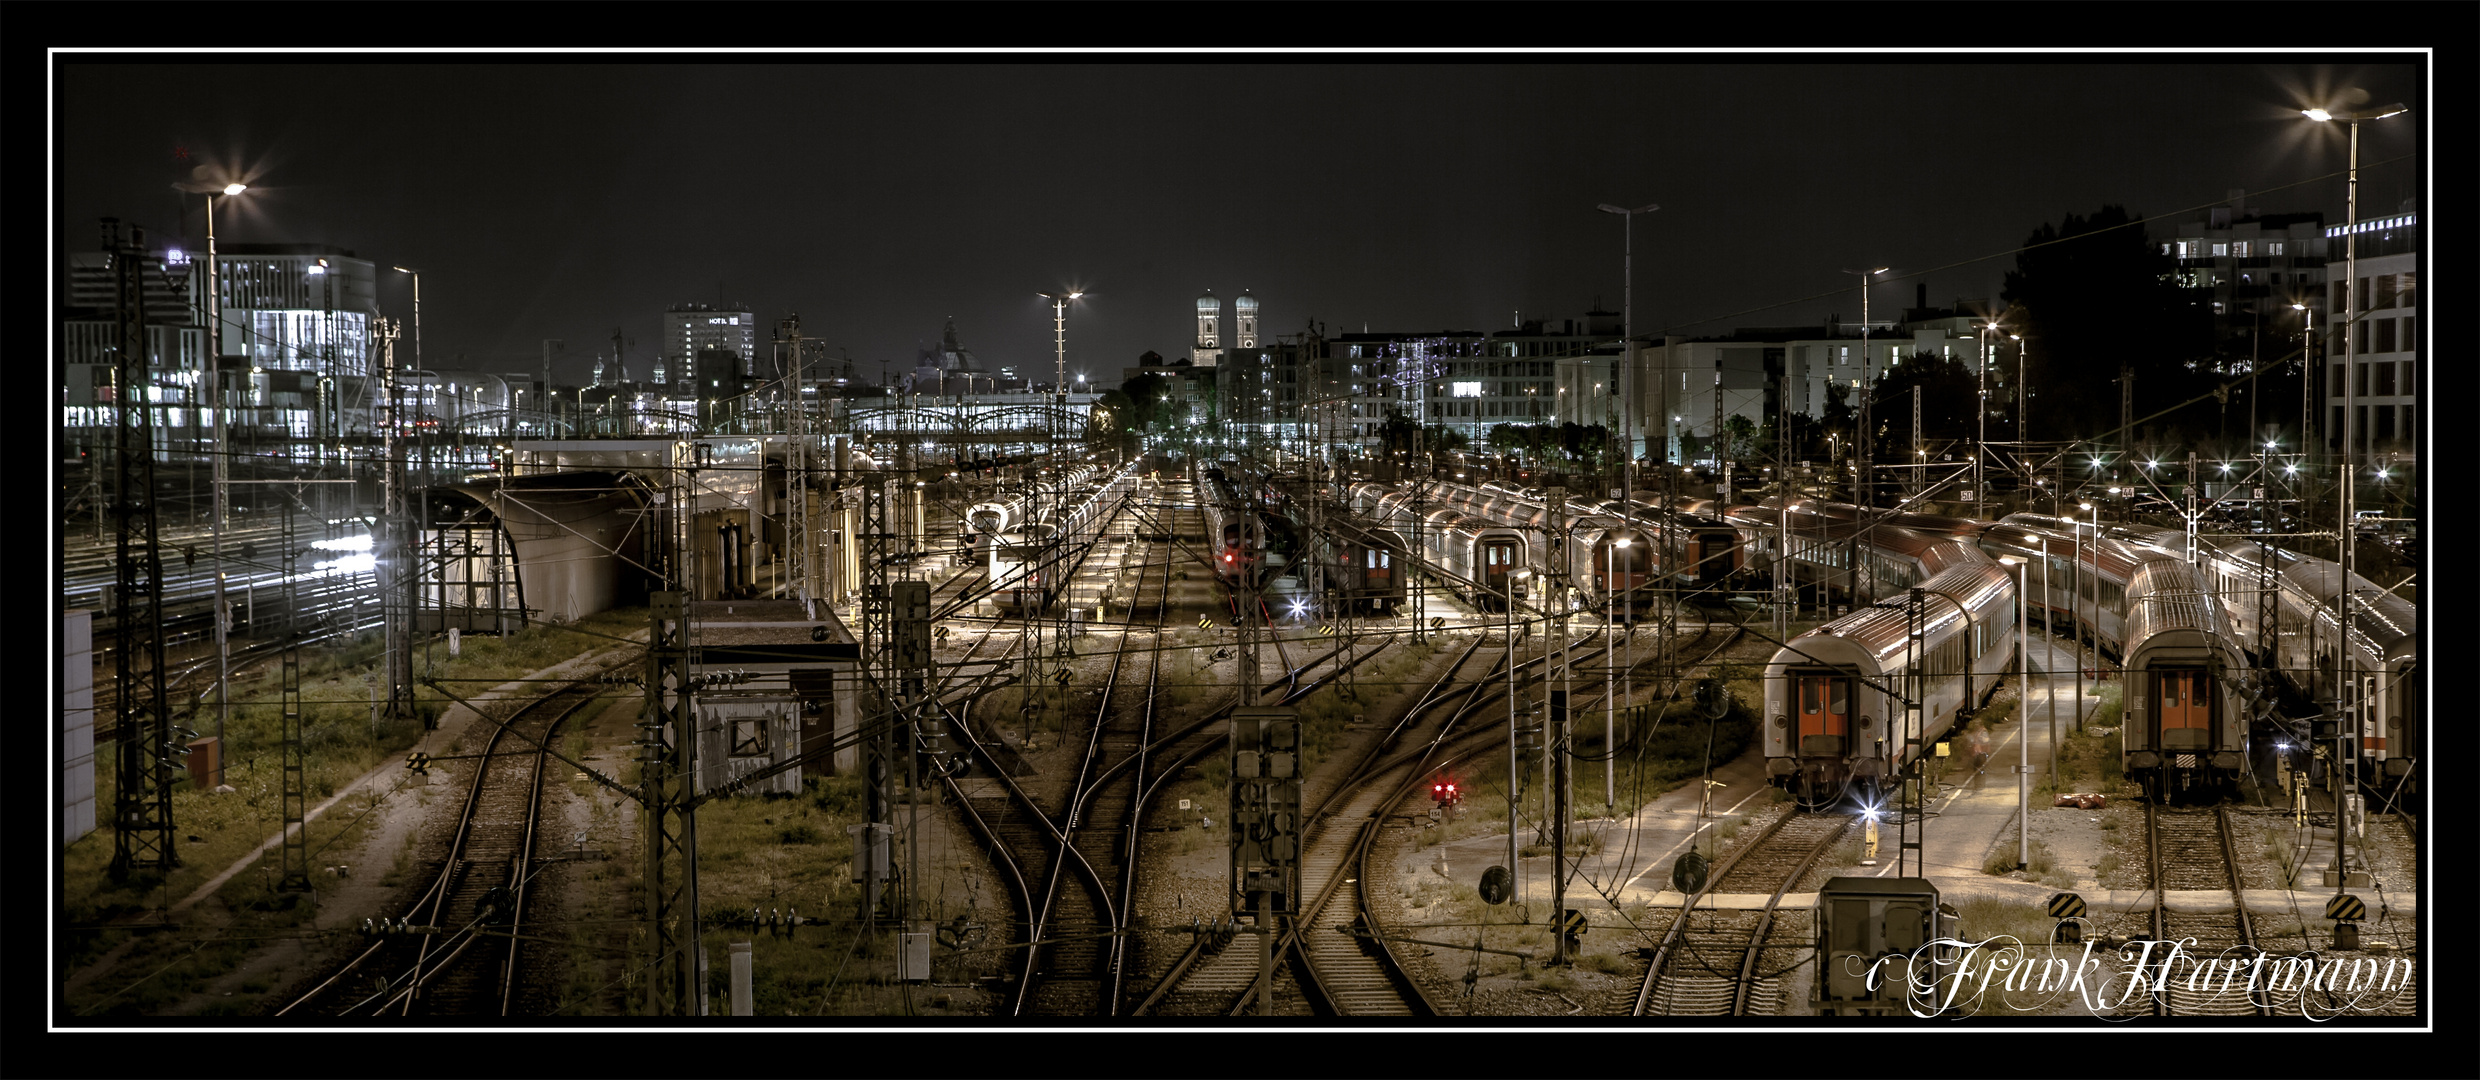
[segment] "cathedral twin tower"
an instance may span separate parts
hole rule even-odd
[[[1197,339],[1192,358],[1196,366],[1215,366],[1225,349],[1220,331],[1222,301],[1209,291],[1196,300],[1198,328]],[[1240,349],[1254,349],[1258,347],[1258,301],[1245,290],[1234,302],[1235,338],[1230,347]]]

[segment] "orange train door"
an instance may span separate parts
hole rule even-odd
[[[1807,675],[1798,677],[1800,749],[1804,753],[1840,754],[1849,730],[1850,708],[1849,680],[1834,676]]]
[[[2211,748],[2211,685],[2205,672],[2191,670],[2168,670],[2156,674],[2156,693],[2161,735],[2160,749],[2179,751],[2203,750]]]

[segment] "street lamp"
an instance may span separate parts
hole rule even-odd
[[[1873,433],[1870,422],[1873,387],[1870,375],[1870,330],[1869,307],[1870,295],[1867,287],[1875,276],[1887,272],[1888,266],[1864,270],[1844,268],[1842,272],[1860,277],[1860,294],[1863,302],[1860,417],[1863,436],[1860,463],[1860,469],[1863,485],[1870,484],[1871,478]],[[1860,501],[1864,507],[1869,504],[1868,494],[1864,493]]]
[[[2355,413],[2357,373],[2355,333],[2360,317],[2356,268],[2356,198],[2360,122],[2379,120],[2407,113],[2407,106],[2396,103],[2356,112],[2336,113],[2319,107],[2303,110],[2303,116],[2321,123],[2339,119],[2349,123],[2350,133],[2345,237],[2346,249],[2345,311],[2342,323],[2346,360],[2343,370],[2343,434],[2338,472],[2341,478],[2338,539],[2341,589],[2338,598],[2341,642],[2351,640],[2353,620],[2352,577],[2356,542],[2354,516],[2355,469],[2353,462],[2358,436]],[[2362,718],[2367,704],[2360,699],[2354,656],[2348,648],[2337,649],[2340,665],[2341,706],[2354,721]],[[2335,869],[2337,885],[2348,885],[2349,876],[2344,824],[2349,814],[2343,811],[2343,762],[2338,756],[2335,763],[2336,841]]]
[[[215,228],[216,197],[220,194],[227,198],[242,195],[248,188],[244,183],[230,182],[220,187],[204,189],[207,248],[206,266],[209,332],[207,341],[208,395],[214,449],[211,466],[212,491],[210,529],[213,563],[213,621],[217,652],[217,703],[216,738],[221,745],[230,716],[230,652],[225,568],[222,541],[228,523],[229,439],[221,359],[222,351],[221,286]],[[220,787],[220,765],[216,779]]]
[[[1597,210],[1623,216],[1623,325],[1622,372],[1614,386],[1622,398],[1620,419],[1622,444],[1626,447],[1625,461],[1621,472],[1623,492],[1633,492],[1633,465],[1636,455],[1632,415],[1632,396],[1635,342],[1632,320],[1632,229],[1634,216],[1660,209],[1657,203],[1628,209],[1605,202],[1598,205]]]
[[[1987,398],[1987,370],[1991,352],[1990,336],[1999,330],[1999,324],[1993,319],[1978,326],[1981,350],[1977,374],[1976,441],[1973,482],[1975,507],[1985,506],[1987,498],[1984,475]]]
[[[2079,502],[2080,509],[2091,513],[2095,539],[2093,546],[2096,571],[2094,586],[2093,652],[2096,665],[2099,659],[2098,556],[2099,552],[2098,507],[2091,502]],[[2078,633],[2075,720],[2076,730],[2080,733],[2083,729],[2085,715],[2083,701],[2085,673],[2080,631],[2076,619],[2070,619],[2070,629]],[[2083,601],[2081,524],[2070,519],[2076,543],[2076,566],[2072,580],[2073,600],[2070,608],[2080,607]]]
[[[2302,454],[2306,453],[2311,445],[2310,435],[2315,407],[2312,391],[2312,376],[2315,369],[2313,319],[2313,310],[2303,302],[2294,302],[2291,307],[2302,314],[2303,322],[2302,357]]]
[[[2026,432],[2028,387],[2025,374],[2026,356],[2029,347],[2024,342],[2024,334],[2009,334],[2010,339],[2017,343],[2018,351],[2019,374],[2016,398],[2016,411],[2018,423],[2018,443],[2023,444],[2027,438]]]
[[[1605,806],[1615,806],[1615,696],[1606,692],[1605,764]],[[1620,534],[1612,543],[1606,553],[1607,577],[1604,595],[1609,606],[1605,623],[1615,621],[1619,602],[1618,580],[1615,569],[1615,551],[1632,547],[1632,537]],[[1616,637],[1615,627],[1606,627],[1606,666],[1611,668],[1610,682],[1605,687],[1619,687],[1624,674],[1615,661]]]
[[[1066,371],[1064,359],[1064,317],[1065,307],[1069,302],[1081,299],[1081,290],[1061,294],[1043,293],[1036,294],[1053,301],[1055,324],[1055,391],[1063,405],[1066,392]]]
[[[2026,659],[2027,633],[2025,599],[2025,561],[2013,555],[2004,555],[1998,560],[2003,564],[2012,567],[2016,578],[2016,624],[2018,643],[2016,654],[2016,674],[2019,693],[2018,723],[2019,763],[2017,770],[2019,793],[2019,855],[2016,870],[2028,868],[2028,831],[2029,726],[2029,696],[2026,681],[2028,668]]]
[[[418,370],[425,370],[422,360],[419,276],[420,270],[401,266],[393,266],[394,270],[411,276],[413,285],[414,341],[416,360],[414,367]]]

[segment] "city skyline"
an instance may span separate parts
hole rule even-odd
[[[719,60],[586,56],[587,63],[434,64],[382,53],[332,64],[237,56],[198,66],[57,53],[55,249],[81,250],[97,216],[118,216],[163,234],[202,238],[200,203],[173,190],[197,164],[253,185],[219,210],[219,240],[329,244],[425,273],[424,355],[431,368],[533,368],[546,338],[564,341],[554,377],[582,384],[618,326],[632,371],[650,370],[671,304],[746,302],[767,328],[789,313],[865,376],[903,373],[949,321],[984,360],[1048,375],[1051,325],[1042,290],[1087,289],[1069,315],[1069,366],[1107,384],[1142,352],[1186,353],[1197,293],[1259,298],[1266,333],[1496,329],[1620,306],[1621,226],[1596,203],[1661,204],[1637,222],[1636,330],[1694,336],[1859,317],[1860,300],[1840,266],[1890,265],[1872,309],[1995,298],[2013,251],[2034,228],[2108,205],[2169,218],[2241,191],[2268,210],[2342,211],[2340,132],[2297,113],[2357,89],[2413,107],[2413,123],[2363,127],[2362,212],[2387,211],[2422,190],[2430,72],[2423,52],[2331,63],[2244,54],[2031,54],[1997,65],[1952,52],[1878,57],[1590,55],[1514,64],[1486,55],[1293,63],[1229,55],[1181,63],[939,62],[852,64],[832,55]],[[383,310],[410,323],[410,282],[382,281]],[[305,96],[298,87],[333,82],[384,86],[385,95]]]

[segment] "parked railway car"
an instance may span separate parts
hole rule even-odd
[[[1531,565],[1564,573],[1578,591],[1577,605],[1603,606],[1615,590],[1625,610],[1640,611],[1653,602],[1645,590],[1667,573],[1676,573],[1678,585],[1692,591],[1728,587],[1745,567],[1739,531],[1727,521],[1638,502],[1578,500],[1567,501],[1561,517],[1564,565],[1554,565],[1546,539],[1551,533],[1549,503],[1536,492],[1496,486],[1439,485],[1440,498],[1451,506],[1496,525],[1515,528],[1525,536]]]
[[[1020,493],[995,500],[978,503],[968,507],[961,519],[960,528],[964,545],[977,561],[987,560],[991,546],[998,537],[1024,521],[1032,502],[1032,495]]]
[[[1239,471],[1204,465],[1199,471],[1198,496],[1209,539],[1209,558],[1218,579],[1233,589],[1252,582],[1261,590],[1275,591],[1275,582],[1291,567],[1296,547],[1292,527],[1282,516],[1262,508],[1269,503],[1268,492],[1242,489],[1243,479]]]
[[[1896,594],[1956,566],[1988,560],[1970,542],[1926,533],[1883,522],[1872,524],[1837,516],[1830,505],[1795,499],[1787,512],[1770,499],[1763,504],[1733,508],[1731,522],[1751,557],[1769,571],[1773,559],[1788,559],[1793,587],[1811,590],[1821,604],[1838,600],[1859,605]],[[1783,551],[1783,517],[1789,517],[1789,550]]]
[[[1385,615],[1399,608],[1406,595],[1405,577],[1409,570],[1404,540],[1397,532],[1354,514],[1330,519],[1327,531],[1316,537],[1305,537],[1302,547],[1314,558],[1322,560],[1327,587],[1339,603],[1356,612]]]
[[[1455,507],[1439,496],[1444,485],[1431,485],[1429,506],[1417,508],[1410,493],[1375,484],[1361,484],[1354,488],[1355,505],[1370,507],[1365,512],[1378,527],[1389,529],[1408,543],[1418,543],[1427,569],[1464,600],[1485,611],[1503,611],[1510,594],[1519,602],[1532,596],[1529,580],[1538,564],[1534,549],[1539,537]]]
[[[2236,784],[2247,759],[2250,720],[2243,696],[2233,693],[2228,683],[2249,670],[2228,632],[2220,607],[2195,568],[2180,558],[2158,553],[2139,562],[2127,589],[2123,654],[2125,721],[2122,730],[2123,773],[2136,780],[2153,800],[2167,802],[2182,797],[2220,794]]]
[[[1909,589],[1796,637],[1776,653],[1765,670],[1764,741],[1769,779],[1809,807],[1828,807],[1856,799],[1864,806],[1878,805],[1890,783],[1956,725],[1958,711],[1971,707],[2009,665],[2016,636],[2015,588],[2009,570],[1965,542],[1885,528],[1879,541],[1911,550],[1942,546],[1936,558],[1948,567]],[[1916,713],[1904,708],[1906,695],[1921,704]]]
[[[2417,605],[2353,573],[2348,580],[2353,601],[2350,633],[2346,640],[2338,608],[2345,580],[2338,563],[2235,539],[2200,541],[2199,563],[2239,646],[2273,668],[2299,708],[2315,711],[2336,707],[2351,719],[2360,778],[2405,803],[2418,800],[2418,763],[2426,753],[2426,698],[2418,683]],[[2184,557],[2185,533],[2166,529],[2149,537],[2152,546]],[[2339,674],[2343,656],[2351,656],[2357,685],[2345,685]]]
[[[1070,493],[1065,511],[1039,515],[995,536],[989,552],[989,586],[995,607],[1004,614],[1038,615],[1048,612],[1064,594],[1067,581],[1127,499],[1138,474],[1132,465]]]

